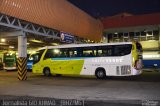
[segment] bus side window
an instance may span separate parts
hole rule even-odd
[[[77,53],[77,48],[70,48],[69,51],[69,57],[77,57],[78,56]]]
[[[112,56],[112,49],[108,49],[107,51],[107,55],[110,56]]]
[[[104,46],[99,47],[97,49],[98,53],[97,56],[101,57],[109,55],[108,54],[108,52],[106,47]]]
[[[107,56],[107,50],[102,50],[102,56]]]
[[[101,47],[97,47],[97,56],[100,57],[104,55],[103,53],[103,49]]]
[[[98,57],[102,56],[102,50],[97,50],[97,55]]]
[[[126,45],[115,45],[114,48],[114,56],[122,56],[130,54],[132,47],[132,45],[128,45],[124,44]]]
[[[60,52],[59,57],[63,58],[68,57],[69,57],[68,49],[64,48],[59,50],[61,51]]]
[[[96,56],[96,48],[94,47],[87,47],[83,48],[83,56],[86,57],[92,57]]]
[[[123,56],[125,51],[127,51],[127,48],[126,50],[124,45],[120,46],[122,45],[115,45],[114,48],[114,56]]]
[[[77,53],[77,57],[82,57],[83,52],[83,48],[79,47],[77,48],[76,49]]]

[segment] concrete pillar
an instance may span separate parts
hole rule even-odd
[[[160,47],[160,24],[158,28],[159,33],[158,37],[159,35],[159,41],[158,39],[159,43],[159,49]]]
[[[158,27],[159,31],[159,44],[160,42],[160,26]]]
[[[27,39],[24,31],[23,33],[22,31],[22,35],[18,36],[18,57],[27,57]]]
[[[18,58],[17,62],[18,66],[18,79],[22,81],[27,79],[27,40],[25,32],[22,32],[22,34],[18,36]]]

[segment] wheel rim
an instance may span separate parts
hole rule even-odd
[[[103,78],[104,76],[104,72],[103,71],[99,71],[98,70],[97,75],[99,78]]]
[[[50,70],[46,69],[44,72],[45,75],[48,76],[50,75]]]

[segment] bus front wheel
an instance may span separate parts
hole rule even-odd
[[[51,75],[50,70],[47,66],[46,68],[44,68],[43,72],[44,76],[50,76]]]
[[[95,75],[98,79],[102,79],[106,77],[105,69],[103,68],[100,68],[96,69]]]

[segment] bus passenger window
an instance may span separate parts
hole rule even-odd
[[[97,55],[98,57],[102,56],[102,50],[97,50]]]
[[[83,52],[83,57],[92,57],[96,56],[96,47],[92,46],[94,47],[86,47],[82,48]]]
[[[112,50],[110,48],[107,53],[108,56],[112,56]]]
[[[62,48],[61,50],[60,48],[59,57],[63,58],[68,57],[69,57],[68,49],[65,48]]]
[[[69,48],[69,57],[78,57],[78,53],[76,52],[78,52],[78,48]]]
[[[55,58],[60,57],[60,50],[58,49],[53,49],[52,53],[53,51],[53,57]]]
[[[94,55],[91,51],[89,54],[89,57],[93,57]]]
[[[101,57],[106,56],[111,56],[112,54],[112,49],[108,48],[105,46],[101,46],[97,48],[98,51],[98,55],[96,55],[100,57],[103,56]]]
[[[69,57],[77,57],[77,51],[69,51]]]
[[[93,51],[91,50],[84,50],[83,52],[83,56],[86,57],[91,57],[95,56]]]
[[[124,44],[126,45],[115,45],[114,48],[114,56],[122,56],[127,55],[131,53],[132,45],[128,44]]]

